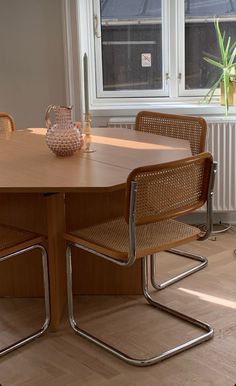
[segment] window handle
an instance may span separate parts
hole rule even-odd
[[[169,72],[165,73],[165,76],[166,86],[169,82],[170,78],[171,78],[169,73],[167,73]]]
[[[97,15],[94,15],[94,33],[97,38],[101,38],[101,35],[99,35],[99,19]]]

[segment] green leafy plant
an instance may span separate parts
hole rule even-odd
[[[222,34],[218,18],[214,23],[215,31],[216,31],[217,41],[220,53],[220,60],[215,57],[204,57],[203,59],[212,65],[220,69],[220,73],[219,77],[216,81],[212,86],[204,98],[203,101],[209,104],[211,100],[216,90],[216,89],[220,87],[221,82],[223,82],[224,92],[225,115],[227,116],[228,113],[229,103],[230,86],[231,82],[236,80],[235,74],[236,64],[235,60],[236,54],[236,42],[232,43],[230,35],[226,42],[225,33]]]

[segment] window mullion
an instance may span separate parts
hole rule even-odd
[[[162,0],[162,66],[163,88],[163,92],[165,96],[169,96],[170,90],[171,77],[170,60],[170,28],[169,24],[170,6],[170,0]]]
[[[95,72],[96,86],[95,93],[96,91],[96,96],[99,97],[102,95],[103,85],[102,63],[102,55],[101,34],[101,23],[100,4],[100,0],[94,0],[93,3],[93,21],[97,24],[93,24],[96,29],[94,32],[93,36],[91,36],[91,40],[92,42],[94,38],[95,59]]]
[[[177,34],[176,32],[177,39],[176,43],[177,49],[177,57],[178,55],[177,62],[178,62],[177,69],[177,91],[178,95],[176,96],[182,96],[184,95],[185,87],[185,23],[184,0],[175,0],[178,2],[178,6],[176,12],[176,20],[177,24],[176,28]]]
[[[176,44],[177,40],[176,33],[176,21],[175,14],[177,6],[176,1],[178,0],[170,0],[166,3],[168,3],[168,13],[166,17],[167,28],[168,32],[168,39],[169,61],[169,73],[170,77],[169,82],[169,96],[174,99],[177,95],[177,55]]]

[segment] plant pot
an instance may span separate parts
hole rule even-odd
[[[236,82],[230,82],[229,93],[229,99],[228,97],[229,106],[236,106]],[[224,94],[224,84],[225,83],[221,82],[221,97],[220,101],[221,105],[225,105]]]

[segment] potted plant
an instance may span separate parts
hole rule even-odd
[[[216,57],[204,57],[204,60],[221,70],[218,78],[208,92],[204,98],[205,103],[209,103],[210,102],[217,88],[221,87],[221,103],[225,105],[225,114],[227,117],[228,109],[230,105],[236,104],[236,64],[235,60],[236,54],[236,42],[231,43],[231,37],[229,36],[226,42],[225,33],[222,34],[219,23],[218,18],[214,23],[220,55],[220,60]],[[235,95],[231,96],[234,91]]]

